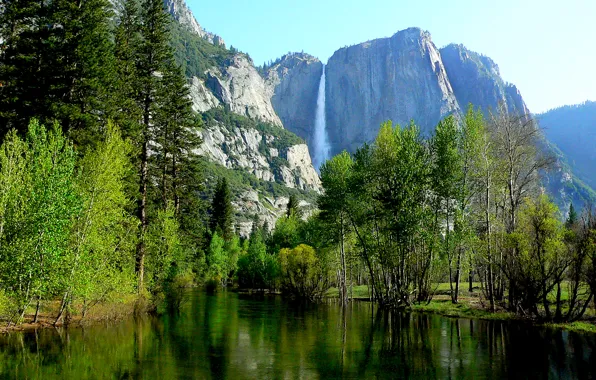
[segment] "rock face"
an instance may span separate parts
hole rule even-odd
[[[333,154],[345,149],[353,151],[363,143],[372,141],[376,136],[382,122],[389,120],[403,125],[413,120],[420,126],[423,132],[430,133],[438,122],[447,115],[459,112],[460,109],[441,59],[440,53],[431,40],[429,33],[416,28],[411,28],[397,33],[390,38],[378,39],[336,51],[327,64],[327,106],[327,126]]]
[[[212,33],[205,31],[200,25],[184,1],[185,0],[164,0],[165,7],[175,20],[202,38],[216,45],[225,45],[224,39]]]
[[[221,104],[219,100],[207,89],[203,81],[197,77],[193,77],[190,82],[190,94],[192,102],[192,107],[195,112],[205,112],[213,108],[217,107]]]
[[[250,173],[260,180],[277,182],[287,187],[302,190],[320,192],[320,180],[312,165],[308,147],[304,144],[293,145],[281,150],[275,147],[277,137],[251,128],[247,128],[218,124],[214,126],[209,126],[201,130],[203,143],[198,153],[216,163],[230,169],[241,169]]]
[[[254,119],[266,122],[282,127],[282,123],[275,111],[271,103],[271,99],[264,80],[257,71],[252,62],[246,55],[240,53],[235,55],[224,64],[222,68],[213,68],[207,71],[206,87],[211,91],[218,101],[228,106],[232,112]]]
[[[529,111],[519,92],[515,86],[504,82],[501,77],[498,65],[490,58],[469,50],[462,45],[451,44],[439,50],[450,82],[461,109],[465,111],[470,103],[486,112],[493,110],[500,104],[505,104],[510,114],[527,115]]]
[[[284,127],[304,139],[312,148],[312,141],[319,83],[322,72],[323,65],[319,59],[304,53],[292,53],[284,56],[266,72],[266,82],[273,106],[283,123]]]
[[[588,184],[596,189],[596,151],[594,148],[596,145],[596,102],[588,102],[582,104],[570,106],[566,106],[551,110],[537,116],[540,125],[549,141],[553,142],[567,158],[570,165],[575,173]]]

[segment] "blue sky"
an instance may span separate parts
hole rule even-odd
[[[325,61],[339,48],[377,38],[390,36],[398,31],[415,25],[429,31],[436,46],[441,47],[452,42],[464,44],[469,48],[492,58],[499,66],[504,79],[517,85],[532,112],[541,112],[561,105],[578,103],[588,100],[596,100],[596,0],[366,0],[221,0],[187,0],[199,23],[206,29],[223,37],[226,43],[250,54],[257,65],[272,60],[290,51],[305,51]]]

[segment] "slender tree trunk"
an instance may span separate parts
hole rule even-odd
[[[40,297],[38,296],[36,305],[36,309],[33,321],[32,323],[37,323],[39,314],[40,304]]]
[[[144,273],[145,249],[144,238],[147,226],[147,217],[146,213],[147,199],[148,165],[148,150],[149,136],[150,114],[150,107],[151,101],[149,95],[145,96],[144,109],[144,117],[143,115],[144,129],[141,156],[140,196],[138,210],[138,215],[141,225],[141,234],[137,249],[136,271],[139,277],[139,292],[143,291],[144,283]]]

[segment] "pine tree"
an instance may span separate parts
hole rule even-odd
[[[193,114],[188,86],[181,70],[172,60],[165,69],[163,76],[163,84],[158,93],[158,100],[159,108],[156,112],[153,126],[155,137],[155,144],[151,146],[152,151],[156,152],[154,162],[158,174],[161,200],[164,205],[169,201],[173,203],[176,215],[191,210],[181,209],[181,204],[188,198],[196,197],[197,186],[202,182],[198,176],[198,155],[194,152],[202,143],[199,132],[200,123],[198,118]]]
[[[1,35],[4,41],[0,61],[0,102],[1,136],[12,127],[24,133],[31,115],[38,117],[42,122],[57,120],[78,144],[86,144],[96,140],[99,122],[105,122],[106,110],[110,93],[108,83],[112,77],[112,50],[109,22],[111,14],[109,0],[89,0],[81,3],[70,0],[55,0],[51,2],[15,1],[4,2],[6,11],[0,15]]]
[[[231,202],[231,195],[225,176],[224,178],[219,179],[214,194],[211,207],[211,216],[209,226],[212,233],[219,232],[226,240],[232,237],[233,231],[233,208]]]
[[[286,216],[289,217],[293,216],[299,219],[303,217],[303,213],[300,207],[298,198],[293,194],[291,194],[288,201],[286,213]]]
[[[125,0],[118,25],[115,31],[115,77],[114,100],[113,115],[114,121],[120,128],[124,137],[131,140],[136,149],[140,146],[142,115],[142,110],[140,96],[141,87],[138,66],[139,50],[141,46],[141,25],[139,5],[137,0]]]
[[[47,61],[49,44],[44,45],[42,41],[48,41],[52,33],[51,27],[49,8],[44,2],[29,0],[24,1],[16,0],[6,0],[2,4],[3,8],[0,14],[0,37],[2,41],[0,49],[0,137],[4,136],[10,129],[17,129],[22,136],[26,133],[30,115],[35,115],[42,120],[49,115],[49,99],[51,82],[47,76]]]
[[[141,111],[139,147],[139,194],[137,202],[137,211],[141,226],[141,236],[144,236],[147,230],[148,222],[147,210],[149,185],[149,144],[154,137],[152,120],[158,107],[157,99],[159,90],[162,85],[162,74],[173,54],[172,50],[169,44],[169,29],[170,18],[165,9],[162,0],[146,0],[142,4],[140,34],[141,42],[137,52],[137,63],[136,67],[138,80],[134,83],[139,86],[139,104]],[[137,262],[136,269],[139,275],[140,290],[143,286],[144,278],[145,245],[141,238],[137,250]]]
[[[577,213],[574,208],[573,203],[570,203],[569,211],[567,219],[565,223],[566,227],[568,228],[572,228],[575,224],[576,223],[578,218]]]

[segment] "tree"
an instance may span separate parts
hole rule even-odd
[[[121,138],[120,131],[110,123],[103,139],[94,148],[89,150],[79,163],[81,169],[76,179],[76,189],[82,204],[81,212],[76,217],[72,234],[70,254],[66,264],[69,270],[63,295],[63,301],[56,322],[61,318],[63,312],[71,307],[73,300],[78,299],[82,301],[83,307],[82,311],[83,317],[91,307],[104,300],[115,291],[125,293],[132,292],[134,285],[132,281],[134,272],[133,255],[135,238],[136,220],[128,215],[126,211],[129,201],[125,191],[125,179],[131,169],[129,159],[130,145]]]
[[[281,283],[282,291],[287,295],[293,298],[302,298],[312,300],[316,300],[320,299],[328,288],[328,275],[325,264],[317,255],[315,251],[312,247],[302,244],[293,249],[282,249],[279,253],[279,262],[281,273]]]
[[[571,228],[576,224],[578,220],[578,216],[573,205],[573,203],[570,203],[569,210],[565,224],[567,228]]]
[[[2,193],[14,197],[4,207],[1,260],[2,269],[0,279],[3,288],[10,290],[17,302],[18,310],[13,317],[13,321],[22,319],[24,312],[34,299],[41,300],[62,291],[66,287],[69,272],[68,259],[70,254],[69,245],[73,221],[80,211],[79,200],[75,187],[75,154],[72,146],[61,132],[57,123],[49,132],[34,119],[30,125],[24,145],[15,133],[10,134],[3,147],[2,161],[9,163],[7,169],[14,172],[8,173],[2,168],[4,176],[15,176],[20,179],[13,185],[8,186],[4,185]],[[13,192],[18,188],[19,194]],[[18,159],[15,153],[20,153]]]
[[[496,152],[503,175],[505,186],[504,222],[506,231],[509,235],[516,230],[518,213],[524,198],[537,194],[540,172],[549,168],[554,158],[538,154],[537,143],[539,135],[539,130],[532,120],[525,115],[520,116],[510,115],[504,105],[500,105],[498,113],[491,113],[491,121]],[[517,308],[519,300],[514,284],[510,282],[509,291],[509,307],[513,310]],[[508,250],[505,265],[514,267],[516,263],[514,261],[517,254],[515,245]]]
[[[149,222],[147,213],[149,188],[149,144],[155,137],[155,131],[153,121],[159,108],[158,98],[163,84],[163,76],[168,64],[172,61],[173,51],[169,44],[170,37],[169,32],[170,17],[167,13],[161,0],[145,0],[142,5],[140,21],[140,46],[135,52],[137,56],[136,72],[137,80],[133,83],[139,86],[139,91],[138,105],[141,110],[141,114],[138,165],[139,163],[139,196],[137,202],[137,212],[140,223],[140,233],[141,237],[137,249],[137,262],[136,269],[139,275],[139,288],[143,289],[144,275],[145,247],[143,237],[147,230]]]
[[[225,239],[231,239],[233,232],[233,207],[231,203],[231,194],[225,177],[223,177],[218,180],[215,190],[211,205],[209,227],[212,233],[218,233]]]
[[[299,219],[303,217],[303,212],[300,207],[298,198],[297,198],[295,194],[291,194],[288,201],[286,215],[288,217],[294,216]]]
[[[431,148],[433,160],[431,175],[431,180],[435,198],[434,206],[435,220],[435,228],[444,229],[444,238],[443,251],[446,255],[448,263],[451,298],[453,303],[457,303],[458,296],[462,261],[461,249],[458,249],[459,241],[459,230],[454,235],[455,224],[461,225],[460,221],[455,221],[456,213],[460,215],[462,211],[456,201],[459,200],[457,196],[464,183],[463,179],[464,171],[462,155],[458,148],[459,139],[457,122],[451,115],[440,122],[435,130],[435,134],[431,141]]]
[[[349,184],[353,161],[349,154],[345,150],[343,152],[329,160],[321,166],[321,179],[322,185],[325,191],[318,199],[318,206],[321,211],[320,217],[334,229],[334,241],[339,244],[340,260],[340,273],[338,278],[341,302],[347,302],[348,294],[347,286],[346,269],[345,237],[349,230],[349,219],[347,213],[347,207],[349,192]]]
[[[112,73],[112,45],[110,33],[110,3],[106,0],[90,0],[79,4],[70,0],[57,0],[47,3],[11,1],[3,3],[5,10],[0,17],[3,48],[0,57],[0,114],[2,129],[0,135],[4,135],[10,128],[16,128],[22,135],[26,130],[30,115],[34,115],[44,122],[58,121],[78,145],[92,143],[97,139],[98,126],[105,123],[109,103]]]

